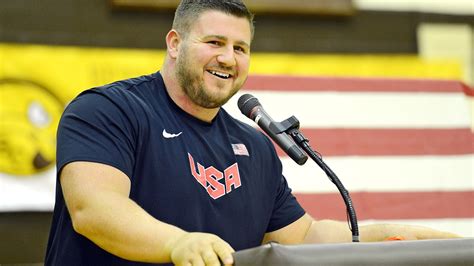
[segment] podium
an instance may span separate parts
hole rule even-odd
[[[460,239],[430,240],[406,241],[396,241],[361,243],[319,244],[295,245],[282,245],[275,243],[271,243],[254,248],[240,251],[234,253],[235,266],[247,266],[254,265],[269,266],[286,265],[284,266],[343,265],[452,265],[474,265],[474,238],[462,238]]]

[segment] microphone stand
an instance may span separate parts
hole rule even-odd
[[[293,116],[281,122],[272,122],[269,127],[275,134],[279,134],[284,132],[292,137],[296,144],[304,150],[320,167],[326,174],[330,180],[330,181],[334,183],[339,191],[345,203],[348,217],[350,225],[349,227],[352,232],[352,242],[359,242],[359,232],[356,214],[352,201],[348,192],[334,172],[329,168],[322,159],[321,155],[314,151],[309,144],[309,140],[305,138],[299,130],[300,125],[298,119],[294,116]]]

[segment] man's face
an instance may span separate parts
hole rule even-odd
[[[249,68],[251,33],[250,24],[246,18],[240,18],[217,11],[208,11],[201,14],[180,44],[176,65],[178,82],[193,103],[204,108],[217,108],[224,104],[241,88],[247,78]]]

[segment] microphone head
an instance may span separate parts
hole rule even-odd
[[[248,117],[250,117],[251,112],[256,106],[260,106],[261,105],[259,102],[257,98],[250,94],[243,94],[239,99],[237,105],[238,103],[238,107],[243,114]]]

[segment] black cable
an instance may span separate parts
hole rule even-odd
[[[345,188],[339,179],[336,175],[324,162],[321,155],[313,150],[309,144],[309,141],[302,134],[298,129],[293,128],[288,131],[288,133],[293,139],[320,167],[326,174],[331,181],[335,184],[341,195],[345,203],[349,222],[350,226],[349,227],[352,232],[352,242],[359,242],[359,233],[357,219],[355,209],[354,207],[348,191]]]

